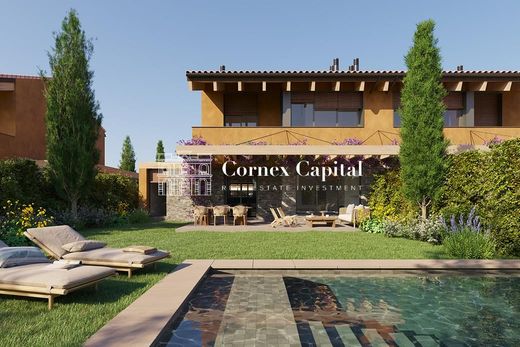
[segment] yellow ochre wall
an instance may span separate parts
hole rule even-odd
[[[399,141],[399,128],[393,128],[393,103],[392,92],[373,91],[363,93],[364,111],[364,126],[352,128],[334,127],[327,128],[321,127],[281,127],[281,120],[281,91],[269,92],[259,92],[258,106],[259,112],[259,122],[258,127],[223,127],[223,92],[202,91],[202,125],[192,127],[192,136],[201,136],[210,144],[237,144],[260,138],[269,144],[283,144],[294,143],[297,139],[307,137],[307,144],[326,144],[322,141],[341,141],[347,138],[357,138],[369,145],[391,144],[394,139]],[[482,144],[495,136],[507,139],[514,137],[520,137],[520,92],[503,92],[503,127],[486,127],[446,128],[445,134],[452,144]]]

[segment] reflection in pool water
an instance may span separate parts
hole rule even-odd
[[[317,276],[272,274],[262,275],[253,272],[234,276],[230,274],[214,274],[207,278],[190,300],[183,317],[173,324],[168,335],[162,337],[160,345],[179,346],[256,345],[359,346],[520,346],[520,277],[510,276],[444,276],[428,275],[406,276],[366,276],[361,273],[357,276],[345,275]]]

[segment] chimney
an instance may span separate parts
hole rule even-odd
[[[220,65],[219,71],[221,72],[225,72],[225,65]]]
[[[463,65],[458,65],[456,69],[458,73],[459,72],[462,72],[464,70]]]
[[[331,66],[329,67],[330,71],[335,72],[339,71],[339,58],[334,58]]]
[[[355,71],[359,71],[359,58],[355,58],[354,61]]]

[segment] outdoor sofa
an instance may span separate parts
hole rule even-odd
[[[132,246],[122,249],[105,247],[105,244],[98,241],[87,240],[80,234],[68,225],[62,225],[60,226],[54,226],[28,229],[24,234],[33,242],[55,259],[60,259],[81,261],[82,264],[89,265],[110,267],[118,271],[127,272],[130,278],[133,270],[140,269],[153,264],[160,260],[170,256],[169,252],[153,249],[149,252],[139,252],[147,247],[137,246]]]
[[[52,308],[55,297],[67,294],[78,289],[94,285],[97,287],[98,282],[108,277],[115,275],[115,270],[108,267],[73,265],[70,268],[67,263],[61,264],[52,264],[50,260],[36,247],[9,247],[0,240],[0,294],[9,295],[42,298],[48,299],[48,310]]]

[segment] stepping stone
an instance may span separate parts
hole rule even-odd
[[[360,347],[362,346],[349,325],[338,325],[335,327],[341,339],[345,346]]]
[[[404,333],[390,333],[390,335],[399,347],[415,347],[414,343],[411,341],[409,339]]]
[[[435,341],[431,336],[425,335],[414,335],[415,339],[424,347],[438,347],[441,345]]]
[[[388,345],[384,340],[382,336],[378,333],[376,329],[363,329],[362,331],[363,333],[369,341],[372,347],[388,347]]]
[[[309,321],[308,323],[312,332],[315,341],[317,346],[332,346],[330,339],[322,323],[317,321]]]

